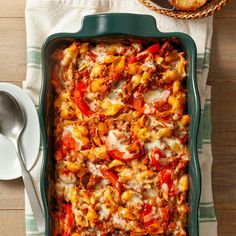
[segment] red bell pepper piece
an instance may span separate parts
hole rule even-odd
[[[68,203],[64,205],[64,211],[65,215],[64,220],[64,231],[63,236],[70,236],[72,233],[74,220],[71,204]]]
[[[70,135],[66,135],[62,137],[62,143],[63,147],[64,147],[70,150],[75,150],[76,143],[75,142],[74,138]]]
[[[159,52],[160,48],[160,43],[157,43],[153,45],[146,49],[147,52],[153,54],[155,54]]]
[[[136,159],[140,157],[141,157],[141,153],[137,153],[133,154],[129,153],[129,155],[125,155],[125,153],[123,152],[118,151],[120,150],[107,150],[108,155],[115,159],[122,161],[128,161]]]
[[[141,214],[141,218],[144,225],[147,227],[155,223],[157,223],[157,220],[155,216],[157,215],[155,215],[156,211],[155,213],[155,208],[154,204],[156,200],[156,198],[154,197],[152,197],[148,199],[144,206],[144,208]]]
[[[155,43],[157,44],[154,44],[148,48],[144,51],[139,53],[138,54],[136,58],[138,60],[145,58],[150,54],[155,54],[159,52],[160,48],[160,43]]]
[[[86,83],[85,83],[82,81],[78,83],[76,89],[76,91],[74,91],[79,93],[81,97],[84,97],[85,92],[87,91],[87,87]]]
[[[133,95],[130,99],[130,103],[131,107],[132,107],[136,110],[141,113],[144,113],[144,100],[142,98],[138,97],[139,98],[134,98],[134,97]]]
[[[108,82],[110,83],[113,83],[119,80],[120,79],[120,75],[122,75],[118,72],[113,74],[108,78]]]
[[[166,184],[168,187],[168,193],[170,193],[172,188],[173,182],[173,174],[171,169],[169,168],[167,168],[163,170],[161,174],[161,182],[162,184]]]
[[[165,207],[158,207],[156,204],[156,197],[151,197],[146,203],[143,210],[141,214],[141,218],[143,223],[146,227],[148,227],[152,225],[157,223],[158,224],[162,223],[168,224],[168,222],[170,218],[170,210],[167,206]],[[160,212],[161,210],[161,214]]]
[[[122,159],[123,153],[118,150],[108,150],[108,155],[115,159],[120,160]]]
[[[93,112],[89,107],[82,97],[77,97],[79,98],[75,98],[75,102],[78,107],[83,114],[87,116],[89,116],[93,114]]]
[[[133,63],[137,62],[137,58],[133,56],[129,58],[128,63],[132,64]]]
[[[96,59],[97,55],[92,52],[87,52],[87,54],[91,59],[93,62],[96,62]]]
[[[151,159],[153,164],[157,169],[158,170],[160,171],[164,169],[167,165],[164,160],[166,159],[166,156],[164,152],[158,148],[157,147],[153,147],[155,148],[153,149],[151,155]]]
[[[108,155],[114,159],[116,159],[122,161],[127,161],[135,159],[140,157],[143,155],[140,153],[131,153],[127,150],[126,152],[122,152],[116,149],[114,148],[116,147],[112,147],[112,143],[111,145],[109,138],[109,134],[108,137],[106,139],[105,144]]]
[[[159,54],[162,56],[164,56],[167,52],[169,49],[170,45],[169,41],[166,41],[162,46],[160,50],[159,49]]]
[[[118,181],[118,177],[111,171],[110,170],[106,170],[101,173],[103,173],[105,177],[107,177],[113,187],[115,187],[119,193],[120,194],[122,190],[122,184]]]
[[[82,80],[77,86],[74,92],[74,96],[75,102],[78,107],[83,114],[87,116],[89,116],[93,114],[93,111],[92,111],[84,100],[84,96],[86,91],[87,91],[87,86]]]
[[[180,140],[182,144],[186,144],[188,141],[188,134],[184,135],[184,136],[180,138]]]

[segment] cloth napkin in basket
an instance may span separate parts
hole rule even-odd
[[[212,154],[211,149],[211,87],[206,85],[209,68],[209,60],[211,48],[212,28],[213,18],[209,17],[198,20],[179,20],[158,14],[142,5],[138,0],[26,0],[26,6],[25,13],[27,37],[27,77],[23,84],[24,88],[33,100],[37,107],[41,82],[41,57],[40,52],[42,44],[46,37],[54,33],[61,32],[75,32],[79,30],[81,25],[81,20],[85,15],[112,12],[117,12],[147,14],[153,15],[156,19],[157,25],[160,31],[167,32],[171,32],[175,31],[184,32],[192,36],[196,43],[198,52],[197,69],[197,74],[198,84],[201,100],[201,115],[200,128],[198,138],[198,149],[202,178],[202,185],[201,202],[199,208],[200,236],[213,236],[217,235],[217,223],[215,215],[212,192],[211,181]],[[26,235],[44,235],[38,233],[34,217],[26,193],[25,209]],[[36,187],[39,194],[39,180],[42,154],[41,147],[38,161],[31,173]]]

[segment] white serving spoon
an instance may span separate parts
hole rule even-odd
[[[0,91],[0,133],[7,138],[14,144],[20,164],[22,177],[25,187],[32,209],[33,213],[35,217],[39,232],[41,233],[45,231],[45,226],[44,215],[36,192],[30,175],[26,168],[25,164],[22,157],[19,146],[19,140],[24,129],[26,121],[24,113],[20,106],[14,97],[8,93],[4,91]]]

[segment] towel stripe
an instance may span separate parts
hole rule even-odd
[[[34,50],[41,51],[41,47],[35,46],[28,46],[27,48],[27,52],[29,50]]]
[[[206,223],[213,222],[217,222],[217,219],[216,218],[202,219],[200,217],[199,222],[202,223]]]
[[[37,230],[37,225],[35,219],[36,218],[27,218],[26,222],[27,226],[27,231],[32,233],[33,232],[37,232],[38,228]]]
[[[205,103],[204,108],[205,109],[201,110],[201,114],[199,128],[197,140],[198,145],[198,149],[201,150],[204,143],[209,144],[211,143],[211,132],[212,128],[211,123],[211,103],[210,99],[207,99]]]
[[[27,219],[34,219],[34,215],[33,214],[29,214],[25,213],[26,220]]]
[[[210,219],[215,219],[215,216],[214,205],[208,206],[207,205],[205,206],[200,205],[199,210],[199,215],[200,217],[198,218],[203,219],[207,219],[212,218]]]
[[[42,66],[41,68],[41,63],[40,65],[32,63],[27,63],[27,68],[38,69],[36,70],[41,70]]]
[[[203,130],[203,140],[205,140],[210,141],[211,139],[211,133],[212,129],[211,122],[211,104],[212,103],[209,102],[205,103],[204,111],[204,115]]]
[[[214,203],[212,202],[200,202],[199,206],[203,207],[210,206],[214,206]]]
[[[37,65],[41,65],[41,52],[37,50],[33,49],[28,49],[27,52],[27,64],[28,64],[32,63]]]
[[[209,69],[210,58],[210,54],[211,50],[208,48],[206,48],[205,51],[205,53],[198,54],[197,57],[197,73],[202,73],[202,70],[205,69]]]

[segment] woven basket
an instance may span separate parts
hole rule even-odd
[[[228,1],[229,0],[210,0],[202,7],[196,10],[192,11],[171,10],[164,9],[159,7],[148,0],[138,0],[147,7],[154,11],[155,11],[158,13],[177,18],[182,19],[196,19],[209,16],[214,14],[220,10],[223,6],[225,6]]]

